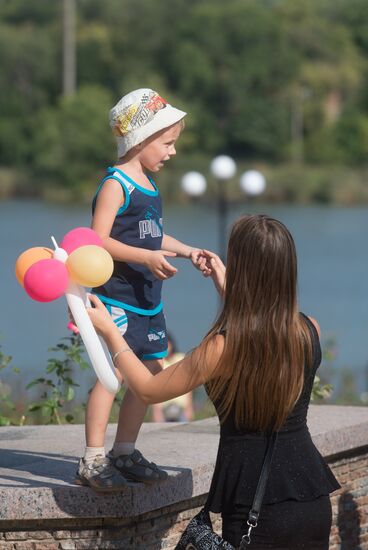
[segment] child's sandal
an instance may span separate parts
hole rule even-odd
[[[166,471],[159,468],[156,464],[145,459],[141,453],[136,449],[131,455],[121,455],[113,458],[113,462],[116,469],[128,480],[137,481],[149,484],[149,483],[153,483],[167,479],[168,475]],[[110,451],[109,456],[112,457],[112,451]]]

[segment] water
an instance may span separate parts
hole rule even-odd
[[[231,209],[228,226],[242,212],[260,212],[272,215],[285,223],[294,236],[298,252],[299,268],[299,292],[301,309],[319,320],[324,338],[331,337],[338,343],[335,365],[338,369],[348,367],[358,374],[359,391],[367,391],[363,373],[368,360],[368,310],[367,306],[368,286],[368,256],[365,252],[365,243],[368,232],[368,208],[285,206],[243,204]],[[2,312],[0,319],[0,335],[3,353],[13,356],[12,364],[22,370],[19,377],[5,371],[0,375],[20,394],[24,385],[37,376],[41,376],[50,353],[46,350],[68,334],[66,304],[63,298],[51,303],[43,304],[32,301],[18,284],[14,275],[14,266],[17,256],[23,251],[33,246],[51,246],[50,235],[54,235],[58,241],[73,227],[90,225],[90,208],[46,204],[39,201],[0,201],[1,284],[0,293]],[[187,260],[177,259],[172,262],[180,269],[174,278],[164,283],[163,297],[168,327],[175,337],[181,350],[185,351],[195,346],[206,332],[216,315],[218,300],[210,280],[203,279]],[[196,204],[188,207],[165,207],[165,229],[167,233],[189,244],[216,250],[218,242],[216,210]],[[93,372],[77,372],[78,381],[81,385],[80,396],[84,397],[94,378]]]

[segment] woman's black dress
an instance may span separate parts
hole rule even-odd
[[[269,548],[281,550],[295,550],[300,548],[312,550],[327,550],[331,521],[331,509],[329,494],[341,487],[313,443],[308,429],[306,419],[314,378],[321,361],[321,351],[318,334],[313,324],[307,317],[303,315],[311,333],[313,345],[313,363],[311,367],[306,367],[304,385],[301,395],[293,410],[280,430],[257,528],[253,530],[251,548],[262,550]],[[220,440],[216,464],[207,503],[210,510],[214,512],[221,512],[223,520],[223,537],[235,546],[240,544],[241,537],[246,531],[246,521],[249,508],[252,503],[260,473],[267,445],[267,436],[257,433],[240,432],[235,426],[234,415],[230,414],[224,421],[220,421]]]

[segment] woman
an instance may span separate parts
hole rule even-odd
[[[229,241],[227,270],[216,255],[207,253],[212,278],[223,299],[223,307],[216,322],[200,345],[182,360],[156,375],[152,375],[130,350],[112,323],[102,304],[92,297],[95,308],[89,311],[92,322],[105,339],[113,355],[116,368],[134,393],[147,403],[160,402],[187,392],[204,383],[208,394],[215,405],[221,425],[218,455],[208,499],[209,510],[223,514],[223,537],[235,546],[239,546],[242,536],[246,531],[246,518],[256,490],[269,434],[277,430],[278,438],[257,529],[253,530],[251,547],[258,550],[269,548],[281,550],[294,549],[327,550],[331,523],[331,507],[329,494],[340,486],[312,442],[306,423],[306,416],[315,373],[321,361],[318,322],[299,312],[297,301],[297,267],[295,245],[289,232],[282,223],[264,215],[243,216],[233,227]]]

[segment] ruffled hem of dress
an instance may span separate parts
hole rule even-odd
[[[270,505],[279,503],[287,501],[308,502],[314,501],[320,497],[327,496],[333,492],[341,488],[339,484],[337,486],[328,490],[324,492],[319,490],[314,495],[312,494],[303,498],[301,497],[295,497],[295,495],[285,495],[282,497],[275,497],[274,499],[266,498],[262,501],[262,505]],[[214,513],[232,512],[234,508],[234,504],[226,502],[218,503],[207,500],[206,506],[208,510]],[[248,499],[245,502],[242,500],[235,503],[235,505],[246,506],[252,506],[253,499]]]
[[[321,496],[328,495],[341,487],[328,466],[312,443],[308,445],[300,445],[293,449],[287,446],[276,450],[269,477],[263,502],[268,505],[288,500],[305,501],[311,501]],[[234,458],[231,453],[220,452],[217,460],[213,478],[207,501],[210,511],[219,512],[233,509],[235,505],[252,505],[260,473],[261,460],[258,453],[245,452],[242,460],[234,464]]]

